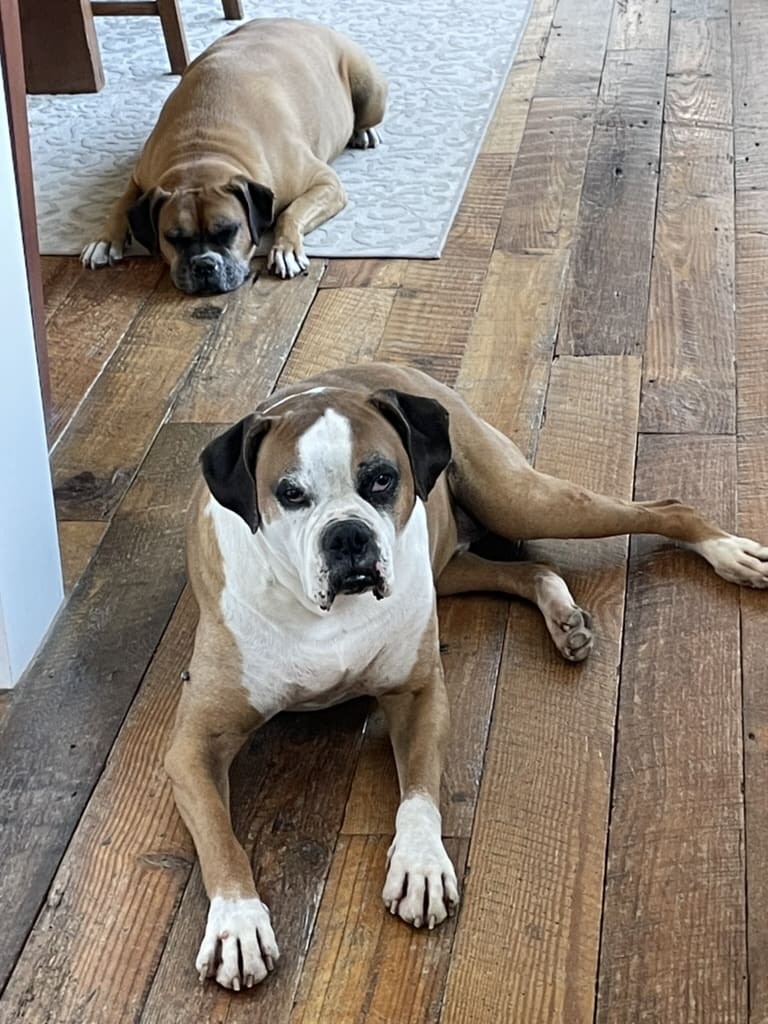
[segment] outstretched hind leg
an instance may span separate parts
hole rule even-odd
[[[704,557],[721,577],[729,581],[758,588],[768,588],[768,548],[748,539],[726,533],[689,506],[673,499],[645,502],[632,502],[601,495],[573,483],[538,472],[528,465],[512,442],[486,423],[460,424],[461,446],[455,451],[451,485],[460,506],[492,533],[513,540],[594,538],[625,534],[657,534],[677,541]]]
[[[493,562],[468,552],[455,555],[437,579],[437,592],[441,596],[477,591],[496,591],[521,597],[537,605],[543,616],[548,630],[557,649],[566,660],[577,662],[585,659],[593,648],[592,619],[590,614],[577,606],[563,578],[547,564],[528,562]]]

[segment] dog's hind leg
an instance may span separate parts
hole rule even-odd
[[[455,445],[450,486],[459,503],[467,512],[493,533],[512,540],[556,538],[593,538],[625,534],[656,534],[675,540],[697,552],[708,561],[719,575],[728,581],[759,588],[768,588],[768,548],[753,541],[726,533],[690,507],[674,499],[645,502],[631,502],[598,494],[578,485],[534,470],[523,458],[516,446],[492,427],[476,420],[472,426],[466,418],[458,427],[459,444]]]
[[[488,560],[468,552],[455,555],[437,579],[437,592],[439,597],[476,591],[495,591],[521,597],[537,605],[542,614],[551,637],[557,649],[566,660],[576,662],[584,660],[593,648],[592,620],[590,614],[577,606],[563,578],[551,567],[543,563],[527,562],[498,562]]]
[[[374,128],[383,121],[388,89],[386,81],[379,70],[362,50],[356,47],[348,57],[348,71],[350,90],[354,114],[354,130],[348,145],[352,148],[366,149],[376,147],[380,141],[378,133]]]

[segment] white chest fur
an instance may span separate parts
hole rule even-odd
[[[338,597],[328,613],[314,606],[298,591],[298,581],[273,561],[259,533],[252,535],[241,519],[211,499],[206,512],[212,517],[223,564],[225,585],[221,595],[220,611],[225,625],[233,635],[242,658],[242,682],[255,709],[267,718],[283,709],[308,709],[324,707],[359,695],[384,693],[405,683],[415,664],[421,639],[433,613],[435,597],[430,560],[426,512],[419,500],[406,526],[396,540],[393,553],[394,585],[390,596],[379,601],[371,593]]]

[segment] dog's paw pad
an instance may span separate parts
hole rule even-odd
[[[594,638],[592,630],[592,619],[591,614],[577,606],[573,605],[558,616],[546,619],[554,642],[558,650],[566,660],[577,662],[586,659],[594,646]]]
[[[269,910],[259,898],[233,899],[214,897],[211,902],[205,934],[195,964],[201,982],[213,976],[221,986],[237,991],[254,986],[265,979],[279,958],[279,951],[272,928]]]

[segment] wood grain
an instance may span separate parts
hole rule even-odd
[[[52,883],[47,898],[0,1003],[0,1015],[5,1019],[31,1019],[65,1023],[79,1018],[86,1006],[90,1021],[134,1021],[145,997],[146,979],[153,974],[163,948],[170,922],[192,867],[195,850],[179,818],[162,764],[181,684],[179,675],[188,665],[197,617],[196,605],[188,590],[184,592],[118,737],[107,764]],[[130,969],[114,971],[115,949],[131,949]]]
[[[228,301],[215,330],[210,334],[174,404],[172,419],[179,421],[233,422],[250,412],[271,390],[293,345],[315,295],[325,268],[325,261],[313,260],[307,273],[287,282],[261,272],[252,283],[234,293]]]
[[[69,265],[76,264],[79,273],[64,295],[57,296],[57,288],[53,293],[55,311],[51,308],[46,322],[51,375],[52,404],[49,419],[49,439],[52,444],[59,438],[84,397],[145,306],[152,301],[152,295],[164,274],[164,268],[152,259],[133,260],[101,272],[85,271],[76,259],[69,259]],[[63,273],[58,276],[64,290],[69,275]]]
[[[609,541],[531,545],[535,557],[552,557],[564,567],[578,601],[594,611],[598,641],[595,651],[581,669],[558,660],[537,611],[521,605],[512,605],[469,858],[469,873],[440,1022],[495,1022],[501,1020],[573,1024],[592,1021],[601,909],[605,833],[607,828],[617,671],[621,649],[626,540],[620,537]],[[641,362],[633,357],[562,357],[555,363],[536,463],[539,468],[624,497],[631,495]]]
[[[734,335],[733,177],[730,133],[711,129],[669,126],[664,134],[658,212],[651,281],[647,344],[641,408],[641,430],[648,432],[696,432],[729,433],[735,429]]]
[[[447,922],[433,932],[416,931],[385,912],[380,896],[389,836],[343,836],[339,840],[302,979],[289,1024],[352,1024],[364,1020],[370,1024],[436,1024],[439,1018],[444,982],[448,967],[456,919]],[[466,858],[466,842],[450,840],[445,844],[461,879]]]
[[[93,556],[106,530],[106,523],[95,521],[78,522],[72,521],[58,522],[58,534],[65,590],[67,594],[72,590]]]
[[[0,988],[6,981],[104,763],[107,754],[181,592],[184,577],[183,536],[185,512],[191,485],[197,474],[196,454],[212,433],[210,426],[164,426],[141,472],[163,480],[162,503],[151,487],[129,512],[115,516],[95,556],[61,612],[56,627],[30,667],[23,682],[25,699],[13,702],[0,732],[3,754],[0,764],[0,803],[4,809],[4,826],[0,833],[0,856],[5,867],[0,878],[0,912],[6,924],[0,951]]]
[[[59,519],[83,520],[108,518],[124,495],[197,354],[197,350],[215,330],[224,301],[192,297],[179,293],[166,277],[135,318],[120,345],[81,404],[76,420],[58,443],[51,459]]]
[[[714,127],[730,128],[732,120],[731,48],[730,23],[728,17],[698,18],[680,18],[673,16],[671,22],[665,117],[668,122]]]
[[[733,117],[735,126],[768,127],[768,82],[763,72],[768,62],[768,8],[759,0],[731,0],[730,6],[732,37],[733,65]],[[726,8],[726,4],[721,0],[717,7]]]
[[[514,440],[528,457],[532,457],[543,408],[557,332],[563,285],[567,264],[565,255],[557,252],[529,256],[495,251],[492,256],[478,311],[462,361],[455,387],[476,412]]]
[[[535,96],[543,97],[593,98],[597,93],[601,76],[612,13],[612,3],[585,3],[581,0],[559,0],[548,39],[546,54],[537,82]]]
[[[342,365],[371,360],[376,355],[396,294],[395,290],[362,287],[325,289],[318,294],[301,329],[299,336],[280,374],[279,382],[281,386]]]
[[[557,351],[576,355],[638,353],[644,348],[661,141],[661,110],[664,94],[665,52],[656,50],[621,50],[607,54],[595,129],[589,150],[559,334]]]
[[[768,390],[765,385],[768,372],[768,350],[765,339],[768,298],[765,285],[768,268],[768,191],[751,189],[745,182],[768,184],[762,152],[763,130],[741,130],[736,133],[736,367],[738,414],[738,533],[768,543]],[[764,594],[741,592],[741,650],[744,750],[746,891],[748,896],[747,937],[750,1012],[753,1022],[768,1019],[768,844],[768,820],[764,795],[767,787],[768,717],[765,678],[766,619]]]
[[[363,258],[359,259],[329,259],[326,272],[319,285],[320,289],[333,288],[350,288],[357,287],[394,289],[400,286],[410,261],[372,258]]]
[[[765,326],[768,321],[768,296],[765,285],[768,275],[768,191],[736,191],[736,222],[737,238],[736,261],[736,300],[738,425],[740,434],[749,438],[768,436],[768,389],[765,385],[768,375],[768,350],[765,343]]]
[[[542,63],[538,57],[521,61],[518,56],[510,71],[495,113],[485,137],[481,151],[482,154],[515,155],[518,151],[524,130],[534,86]]]
[[[768,698],[766,694],[765,652],[768,636],[764,594],[742,590],[741,595],[741,657],[743,704],[745,829],[746,891],[748,897],[747,932],[750,1019],[757,1022],[768,1018],[768,931],[766,910],[768,906],[768,812],[765,797],[768,780]],[[768,544],[768,436],[764,431],[760,436],[741,436],[738,441],[738,508],[737,527],[740,534]],[[740,386],[748,381],[748,372],[739,365],[738,378]]]
[[[743,840],[741,700],[739,662],[739,589],[718,579],[704,561],[646,538],[632,541],[606,886],[597,1021],[601,1024],[635,1023],[639,1020],[747,1022]],[[736,451],[735,438],[688,436],[682,446],[678,436],[640,437],[635,495],[641,500],[677,496],[694,504],[727,528],[735,525]]]
[[[609,50],[656,49],[667,49],[670,12],[670,0],[621,0],[613,5],[613,13],[607,45]]]
[[[533,98],[513,173],[495,247],[506,251],[522,253],[566,247],[571,239],[577,215],[586,159],[592,132],[593,102],[578,98]]]

